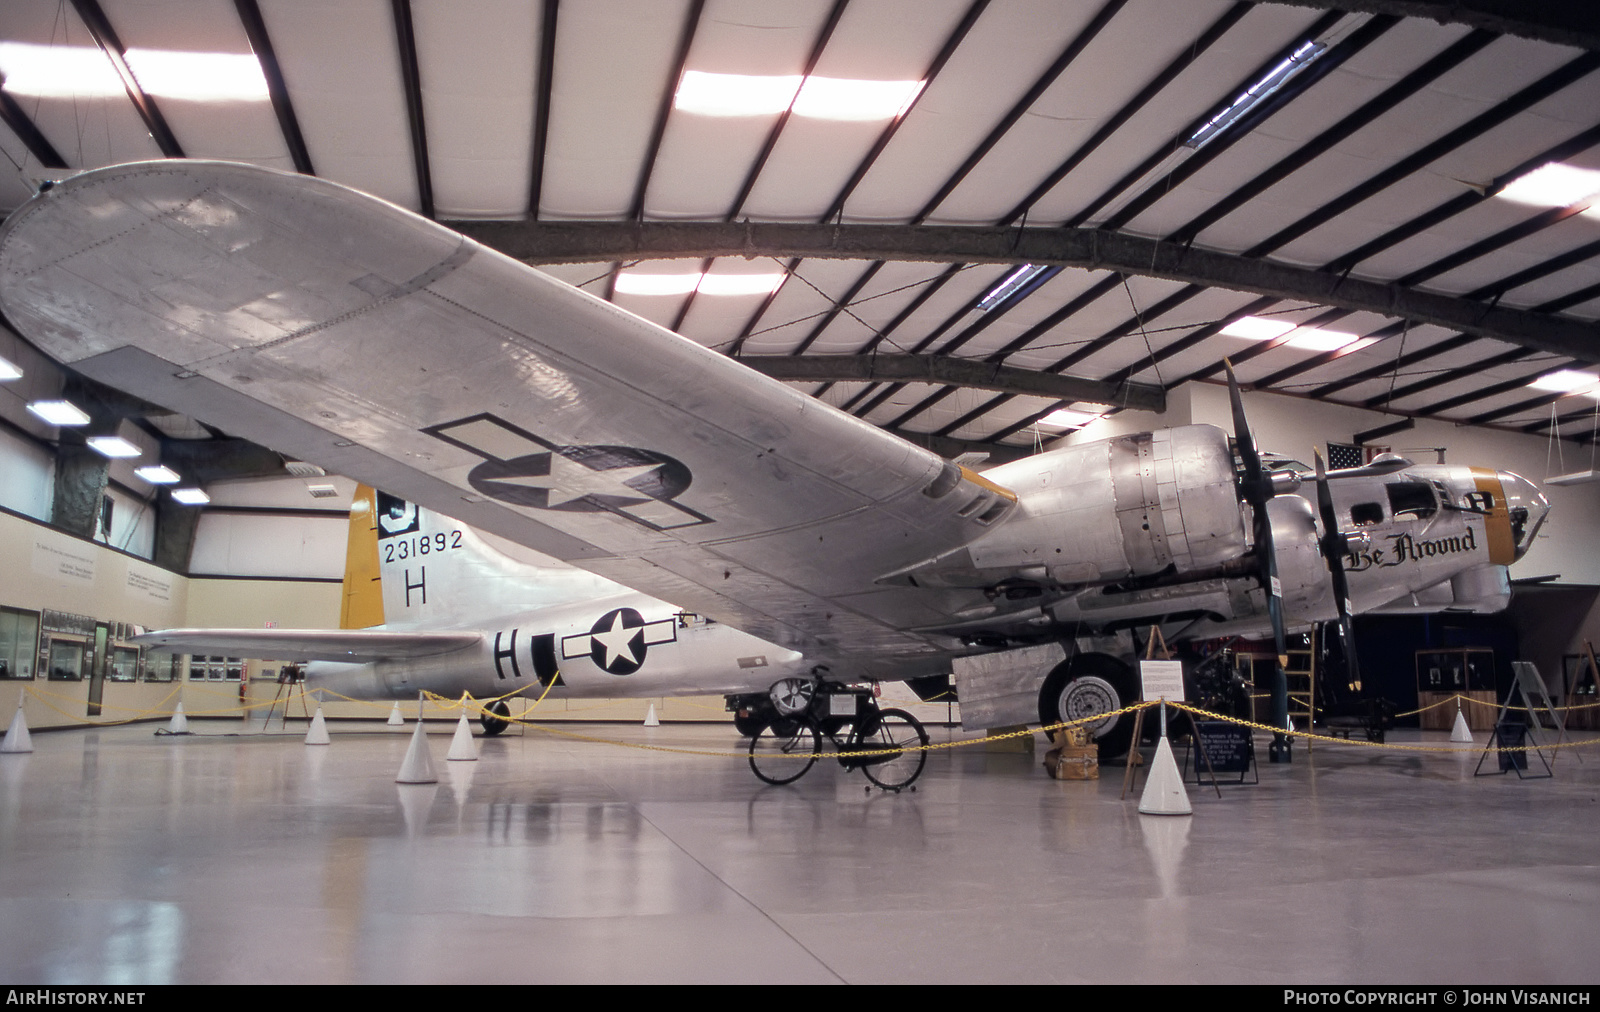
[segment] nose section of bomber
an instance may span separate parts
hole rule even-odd
[[[1521,559],[1528,551],[1550,508],[1549,501],[1536,485],[1521,476],[1509,471],[1499,471],[1497,475],[1504,494],[1506,508],[1516,559]]]

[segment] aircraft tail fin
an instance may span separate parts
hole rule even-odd
[[[352,502],[341,602],[340,629],[361,629],[383,624],[385,616],[379,560],[375,489],[363,484],[358,486]]]
[[[565,565],[511,543],[484,536],[461,523],[379,490],[370,497],[375,509],[360,519],[352,515],[350,558],[363,560],[371,563],[371,576],[363,577],[353,561],[346,573],[346,601],[365,600],[372,587],[382,586],[377,613],[389,628],[464,628],[481,626],[486,621],[545,607],[620,593],[625,589],[596,575]],[[351,595],[352,578],[359,591]]]

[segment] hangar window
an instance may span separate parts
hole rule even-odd
[[[243,660],[239,658],[216,656],[193,656],[190,661],[189,674],[189,681],[240,681],[243,670]]]
[[[38,651],[39,613],[9,608],[0,608],[0,678],[32,678],[34,674],[34,661]]]
[[[1394,482],[1386,486],[1392,514],[1395,519],[1423,519],[1433,516],[1437,509],[1437,499],[1431,486],[1423,482]]]

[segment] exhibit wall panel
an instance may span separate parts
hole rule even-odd
[[[91,632],[97,623],[121,629],[133,625],[159,629],[181,624],[187,606],[188,580],[150,563],[21,517],[0,513],[0,582],[0,606],[36,613],[59,613],[57,624],[79,625]],[[165,712],[176,700],[176,683],[104,681],[101,716],[88,717],[89,679],[52,680],[36,669],[26,678],[0,678],[0,712],[9,715],[21,697],[31,727],[69,726],[89,722],[133,719],[152,711]],[[63,644],[75,639],[86,648],[93,635],[61,633]]]
[[[47,520],[50,514],[55,460],[49,449],[28,438],[5,427],[0,427],[0,506],[39,520]]]
[[[208,511],[201,516],[189,570],[193,576],[220,576],[316,579],[342,579],[348,532],[348,519],[342,516],[217,512]]]
[[[154,502],[146,500],[117,487],[108,487],[104,494],[113,500],[111,529],[103,534],[105,543],[112,547],[146,559],[153,558],[155,540],[156,510]]]

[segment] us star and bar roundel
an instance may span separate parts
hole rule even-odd
[[[616,675],[630,675],[642,667],[650,646],[676,641],[676,620],[670,619],[648,622],[634,608],[619,608],[606,613],[593,624],[590,633],[562,637],[561,654],[564,660],[589,656],[597,667]]]
[[[544,439],[491,414],[483,413],[420,430],[438,439],[484,458],[468,475],[468,482],[478,493],[509,504],[536,509],[583,513],[607,512],[658,531],[715,522],[710,518],[674,500],[691,485],[692,473],[681,461],[656,451],[617,445],[560,445]]]

